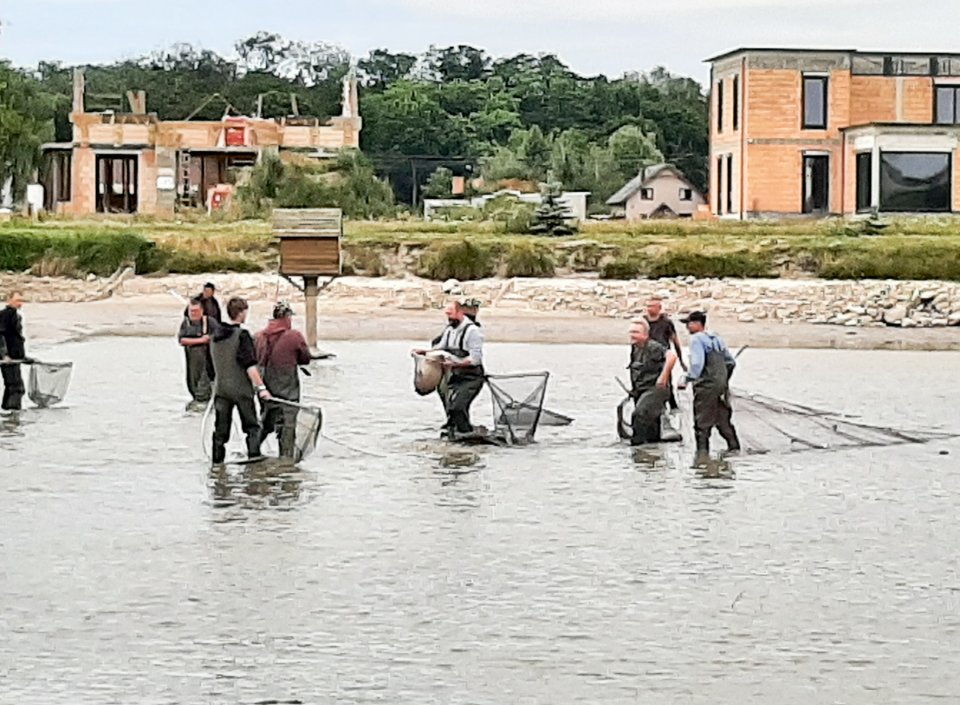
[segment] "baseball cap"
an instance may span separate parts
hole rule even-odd
[[[705,312],[700,311],[694,311],[683,317],[680,320],[680,322],[686,324],[690,322],[694,322],[704,324],[706,324],[707,317]]]

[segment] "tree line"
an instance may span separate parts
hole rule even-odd
[[[355,62],[360,88],[360,109],[364,122],[360,146],[378,174],[390,181],[400,202],[419,200],[432,174],[441,166],[450,173],[491,182],[503,179],[543,182],[550,174],[566,188],[591,191],[600,203],[646,165],[664,160],[677,164],[699,188],[707,185],[708,111],[703,88],[693,79],[676,76],[661,68],[615,79],[577,74],[553,54],[494,58],[474,46],[431,48],[421,55],[376,50]],[[183,44],[135,59],[85,67],[88,110],[122,109],[126,90],[145,89],[148,109],[163,119],[219,119],[228,110],[273,118],[298,113],[321,118],[339,115],[343,81],[354,59],[343,49],[326,43],[289,41],[276,34],[260,33],[237,42],[233,58]],[[26,174],[37,165],[37,145],[48,139],[69,141],[72,67],[45,61],[33,70],[18,70],[0,63],[0,171],[24,185]],[[436,191],[447,180],[435,177],[427,192]]]

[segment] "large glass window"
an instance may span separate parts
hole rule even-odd
[[[949,125],[960,124],[960,86],[938,86],[935,95],[935,109],[936,123]]]
[[[951,210],[952,181],[951,174],[952,159],[950,153],[925,153],[883,152],[881,156],[880,175],[880,209],[886,211],[913,212],[945,212]]]
[[[803,129],[826,129],[827,123],[828,78],[823,76],[804,76],[803,81]]]
[[[872,207],[872,152],[856,154],[856,208],[857,212],[862,212],[869,211]]]

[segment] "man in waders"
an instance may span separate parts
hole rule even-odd
[[[443,432],[452,439],[473,434],[477,431],[471,423],[469,414],[470,406],[483,388],[485,377],[483,366],[483,350],[484,336],[481,328],[466,316],[462,305],[458,302],[451,302],[445,309],[448,325],[431,349],[447,352],[452,358],[443,362],[447,372],[442,387],[442,397],[447,418]]]
[[[233,410],[237,409],[245,436],[249,460],[260,458],[260,428],[255,401],[256,396],[265,401],[271,397],[258,370],[254,342],[249,332],[241,327],[247,317],[248,303],[240,298],[232,298],[227,305],[227,314],[231,322],[216,327],[211,343],[211,353],[215,370],[214,393],[215,425],[213,440],[213,463],[219,464],[225,461],[226,445],[230,438]]]
[[[186,378],[188,390],[192,398],[192,403],[205,404],[210,401],[212,381],[212,361],[210,355],[210,321],[204,314],[199,297],[191,300],[179,330],[178,339],[185,352],[186,364]]]
[[[662,312],[662,297],[650,297],[646,305],[645,320],[649,323],[650,333],[650,338],[669,350],[672,346],[681,367],[686,373],[687,367],[683,360],[682,348],[680,340],[673,322],[668,315]],[[669,404],[672,411],[679,409],[672,383],[669,386]]]
[[[630,395],[635,404],[632,419],[632,429],[631,446],[661,442],[661,418],[664,408],[670,397],[671,376],[673,368],[678,360],[677,355],[658,342],[652,339],[649,324],[644,318],[633,319],[630,330],[631,350],[630,366],[631,388]]]
[[[25,356],[25,340],[20,312],[23,304],[23,296],[19,291],[12,291],[8,297],[6,306],[0,314],[0,366],[4,387],[1,409],[14,411],[22,409],[22,399],[26,391],[21,372],[21,362],[33,362]]]
[[[701,459],[709,455],[709,443],[712,430],[716,428],[727,444],[730,451],[740,451],[738,435],[732,423],[732,409],[729,402],[729,380],[736,365],[736,361],[720,337],[705,331],[706,313],[697,311],[682,319],[691,335],[690,348],[690,367],[686,380],[693,385],[693,403],[694,425],[698,458]]]
[[[301,365],[308,365],[312,358],[307,342],[301,333],[292,329],[293,309],[289,303],[281,301],[275,305],[272,318],[267,327],[256,335],[255,344],[257,359],[266,387],[273,398],[299,403],[301,394],[299,371]],[[297,408],[268,401],[262,408],[260,439],[261,444],[272,433],[276,432],[279,442],[279,455],[284,458],[294,458],[295,453]]]

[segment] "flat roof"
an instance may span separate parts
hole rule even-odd
[[[954,51],[908,51],[886,50],[863,50],[842,48],[780,47],[740,47],[705,59],[704,63],[710,63],[742,53],[779,53],[788,54],[805,53],[828,54],[841,54],[875,56],[941,56],[960,57],[960,52]]]

